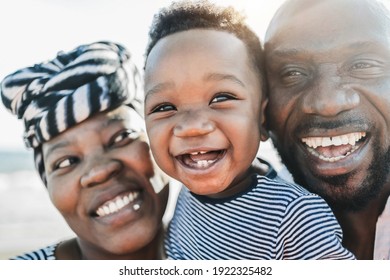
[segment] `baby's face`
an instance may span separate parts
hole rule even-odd
[[[142,131],[143,119],[132,110],[124,106],[113,111],[99,114],[81,123],[43,144],[43,152],[47,178],[48,189],[52,202],[61,213],[69,225],[80,238],[81,242],[85,242],[97,250],[102,250],[115,254],[124,254],[133,252],[149,243],[155,236],[161,225],[161,220],[166,202],[157,192],[165,194],[161,189],[162,180],[155,180],[158,175],[154,167],[149,148]]]
[[[145,87],[146,101],[145,108],[146,126],[152,150],[157,163],[167,174],[180,181],[193,192],[202,195],[221,196],[245,178],[248,169],[257,153],[260,140],[259,124],[263,115],[260,80],[250,60],[244,43],[233,35],[222,31],[194,29],[189,31],[179,32],[161,39],[152,50],[147,60],[145,71]]]

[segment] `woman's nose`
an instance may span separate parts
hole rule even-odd
[[[209,119],[206,115],[200,112],[196,111],[189,111],[184,113],[179,117],[179,120],[176,124],[173,131],[174,135],[178,137],[191,137],[202,136],[210,133],[215,130],[215,126],[214,122]]]
[[[80,179],[80,183],[82,187],[90,187],[106,182],[112,178],[120,172],[123,166],[121,162],[116,160],[102,161],[95,159],[96,164],[90,165]]]

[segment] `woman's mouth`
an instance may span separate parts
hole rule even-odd
[[[185,167],[193,169],[201,170],[205,170],[211,167],[212,166],[222,158],[223,158],[226,152],[226,150],[215,150],[213,151],[197,151],[185,154],[180,155],[176,157]]]
[[[314,156],[324,161],[329,162],[336,162],[341,160],[347,157],[356,151],[363,144],[366,139],[366,132],[355,132],[351,133],[329,137],[305,137],[301,140],[305,145],[309,153]]]
[[[133,191],[131,192],[127,192],[129,193],[119,195],[103,204],[97,209],[95,214],[99,217],[103,217],[117,212],[124,208],[126,206],[132,204],[132,207],[134,211],[135,211],[139,210],[140,206],[140,201],[136,201],[140,196],[140,191]]]

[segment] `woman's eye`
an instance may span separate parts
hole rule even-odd
[[[140,137],[139,132],[132,130],[125,130],[127,131],[123,131],[114,137],[111,143],[113,145],[119,144],[122,143],[126,143],[130,140],[133,141]]]
[[[219,94],[213,98],[210,103],[210,104],[215,103],[223,102],[229,100],[235,100],[236,98],[230,94]]]
[[[151,114],[152,113],[167,112],[168,111],[176,110],[175,106],[174,106],[170,104],[162,104],[160,105],[159,105],[155,107],[151,110]]]
[[[79,159],[75,157],[68,157],[57,161],[54,165],[53,171],[54,170],[70,167],[70,166],[79,162]]]

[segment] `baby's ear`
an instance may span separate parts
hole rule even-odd
[[[269,134],[267,129],[266,120],[266,109],[268,102],[268,97],[263,97],[261,102],[260,113],[260,120],[259,124],[260,132],[260,137],[261,141],[265,142],[266,141],[269,139]]]

